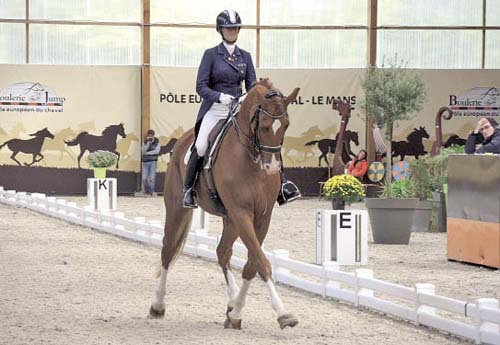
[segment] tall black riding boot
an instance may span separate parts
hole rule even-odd
[[[280,191],[277,198],[278,204],[281,206],[285,204],[293,201],[301,197],[301,194],[298,188],[293,182],[286,179],[282,170],[280,173],[281,185]]]
[[[195,148],[192,152],[186,167],[186,174],[184,182],[183,191],[184,196],[183,199],[183,208],[197,208],[196,193],[193,188],[195,184],[198,173],[203,166],[203,157],[199,157]]]

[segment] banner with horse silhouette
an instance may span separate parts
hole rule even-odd
[[[341,118],[332,108],[333,99],[342,99],[352,106],[350,121],[346,133],[342,161],[348,161],[361,149],[365,149],[366,128],[360,102],[363,98],[361,83],[365,69],[333,70],[311,70],[297,69],[289,70],[257,69],[257,77],[269,77],[277,87],[285,93],[297,85],[301,87],[299,96],[289,109],[291,123],[284,141],[283,156],[285,167],[310,167],[327,166],[334,151]],[[453,112],[452,120],[443,122],[443,134],[444,142],[447,146],[462,144],[476,124],[479,116],[500,117],[500,75],[497,71],[479,70],[418,70],[426,82],[428,94],[428,100],[423,110],[410,120],[402,121],[400,127],[394,130],[395,155],[402,160],[408,158],[412,159],[428,153],[435,139],[434,124],[437,111],[444,106],[450,107]],[[177,137],[192,126],[202,99],[195,93],[196,68],[164,68],[156,67],[152,69],[151,102],[151,125],[165,135],[164,142]]]
[[[84,192],[85,181],[75,177],[90,175],[89,165],[86,159],[88,153],[97,150],[105,150],[113,152],[118,155],[119,159],[116,173],[128,176],[129,189],[135,189],[135,175],[140,169],[140,75],[140,69],[132,67],[49,66],[27,65],[0,65],[0,179],[5,183],[6,178],[15,185],[38,176],[43,176],[47,179],[43,183],[53,190],[73,192],[78,189]],[[59,188],[58,184],[66,185]]]

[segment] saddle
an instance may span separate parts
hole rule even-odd
[[[208,154],[205,155],[203,165],[203,174],[199,174],[204,177],[208,188],[208,195],[215,209],[226,216],[227,211],[222,202],[216,189],[213,176],[213,170],[212,170],[217,158],[221,143],[239,112],[239,107],[240,103],[234,103],[231,107],[228,115],[226,119],[218,121],[208,136],[208,146],[207,150]],[[184,163],[187,164],[194,146],[194,140],[185,154]]]

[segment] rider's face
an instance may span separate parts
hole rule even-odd
[[[224,38],[227,42],[234,42],[237,40],[239,32],[239,28],[223,28],[225,27],[221,28],[221,32]]]

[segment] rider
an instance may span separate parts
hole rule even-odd
[[[187,208],[197,208],[194,187],[198,172],[202,169],[204,157],[208,146],[208,135],[219,120],[227,118],[230,104],[236,99],[242,96],[242,84],[244,80],[247,93],[256,81],[256,75],[251,56],[248,52],[235,45],[241,26],[241,19],[238,13],[232,10],[225,10],[216,17],[216,30],[222,35],[222,42],[218,45],[205,51],[198,70],[196,86],[196,91],[203,99],[195,125],[195,144],[188,162],[183,190],[184,195],[183,206]],[[302,195],[293,182],[287,181],[281,172],[281,180],[282,184],[278,198],[279,205],[295,200]]]

